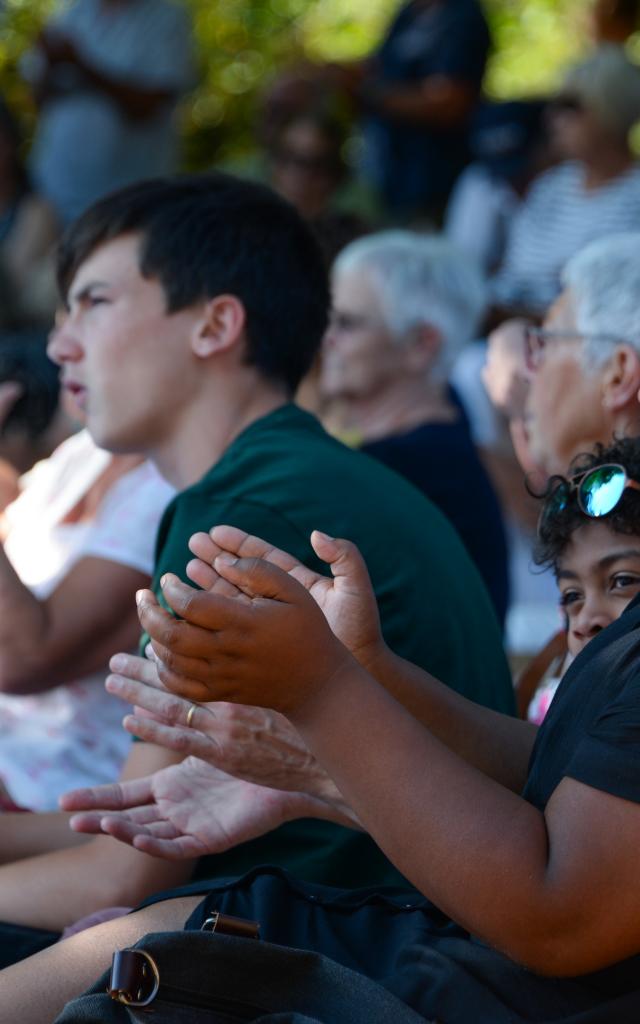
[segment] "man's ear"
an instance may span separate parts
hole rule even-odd
[[[426,373],[437,359],[442,343],[442,337],[440,331],[433,325],[426,322],[414,328],[409,342],[404,348],[408,368],[415,373]]]
[[[240,299],[233,295],[222,294],[208,300],[203,304],[201,316],[197,318],[193,328],[191,339],[191,347],[195,356],[203,359],[220,352],[228,350],[243,338],[246,322],[245,308]]]
[[[632,346],[625,344],[617,346],[614,352],[604,367],[602,373],[602,396],[603,406],[612,413],[620,411],[631,404],[637,404],[640,400],[640,353]]]

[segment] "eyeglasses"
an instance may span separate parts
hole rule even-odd
[[[630,479],[622,465],[612,463],[602,465],[566,480],[562,480],[545,504],[541,514],[539,529],[551,518],[564,511],[574,494],[581,511],[589,518],[601,518],[611,513],[620,502],[627,487],[640,492],[640,482]]]
[[[591,333],[587,334],[576,331],[555,331],[535,326],[527,325],[524,330],[525,346],[525,362],[528,370],[534,372],[539,368],[542,362],[545,349],[549,342],[559,342],[575,340],[588,340],[612,344],[625,344],[624,340],[614,335]]]

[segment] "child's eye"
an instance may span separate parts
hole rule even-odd
[[[560,596],[560,607],[566,607],[582,599],[582,593],[574,589],[568,589],[570,590],[563,591]]]
[[[636,586],[640,585],[640,577],[634,574],[628,573],[617,573],[612,580],[612,585],[614,589],[623,589],[632,586]]]

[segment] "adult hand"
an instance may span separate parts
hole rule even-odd
[[[72,791],[61,798],[60,805],[65,811],[81,811],[71,817],[70,824],[75,831],[94,834],[105,833],[146,853],[171,860],[189,859],[226,850],[263,834],[294,818],[312,816],[329,817],[329,808],[322,802],[304,794],[279,791],[238,780],[194,757],[189,757],[179,764],[161,770],[150,776],[113,784]]]
[[[488,394],[494,406],[510,420],[522,417],[529,387],[529,375],[525,360],[525,329],[529,322],[523,319],[514,318],[506,321],[490,333],[488,340],[486,362],[482,372],[482,378]]]
[[[349,541],[333,539],[318,531],[311,533],[311,544],[318,558],[330,565],[333,579],[310,570],[292,556],[260,539],[234,527],[222,525],[213,528],[209,534],[199,533],[192,536],[189,545],[196,558],[187,564],[187,575],[204,590],[240,598],[250,605],[250,598],[216,570],[215,559],[225,553],[234,557],[261,559],[279,567],[301,583],[318,604],[335,635],[365,668],[372,668],[384,647],[376,601],[366,566],[356,546]]]
[[[192,755],[231,775],[259,785],[289,791],[305,792],[332,805],[345,824],[357,825],[357,819],[350,814],[333,782],[311,754],[297,731],[285,717],[271,710],[221,702],[197,705],[167,691],[159,680],[157,664],[147,659],[119,653],[111,659],[112,674],[108,676],[105,685],[109,692],[136,706],[136,713],[126,716],[123,723],[126,730],[144,740],[186,755]]]

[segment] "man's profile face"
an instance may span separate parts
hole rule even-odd
[[[151,453],[161,445],[174,420],[187,401],[191,362],[189,340],[199,306],[168,315],[164,291],[158,281],[141,277],[139,266],[139,235],[128,234],[105,243],[94,250],[77,271],[68,292],[68,315],[50,338],[49,355],[62,367],[61,382],[84,412],[88,428],[97,444],[113,451]]]
[[[540,364],[532,374],[526,409],[526,423],[531,454],[535,462],[551,473],[564,473],[571,459],[578,453],[591,450],[596,442],[608,443],[612,429],[603,406],[601,385],[602,369],[585,368],[581,360],[583,341],[577,326],[573,298],[569,290],[563,292],[550,309],[544,324],[545,330],[567,336],[562,338],[549,338],[545,345]]]

